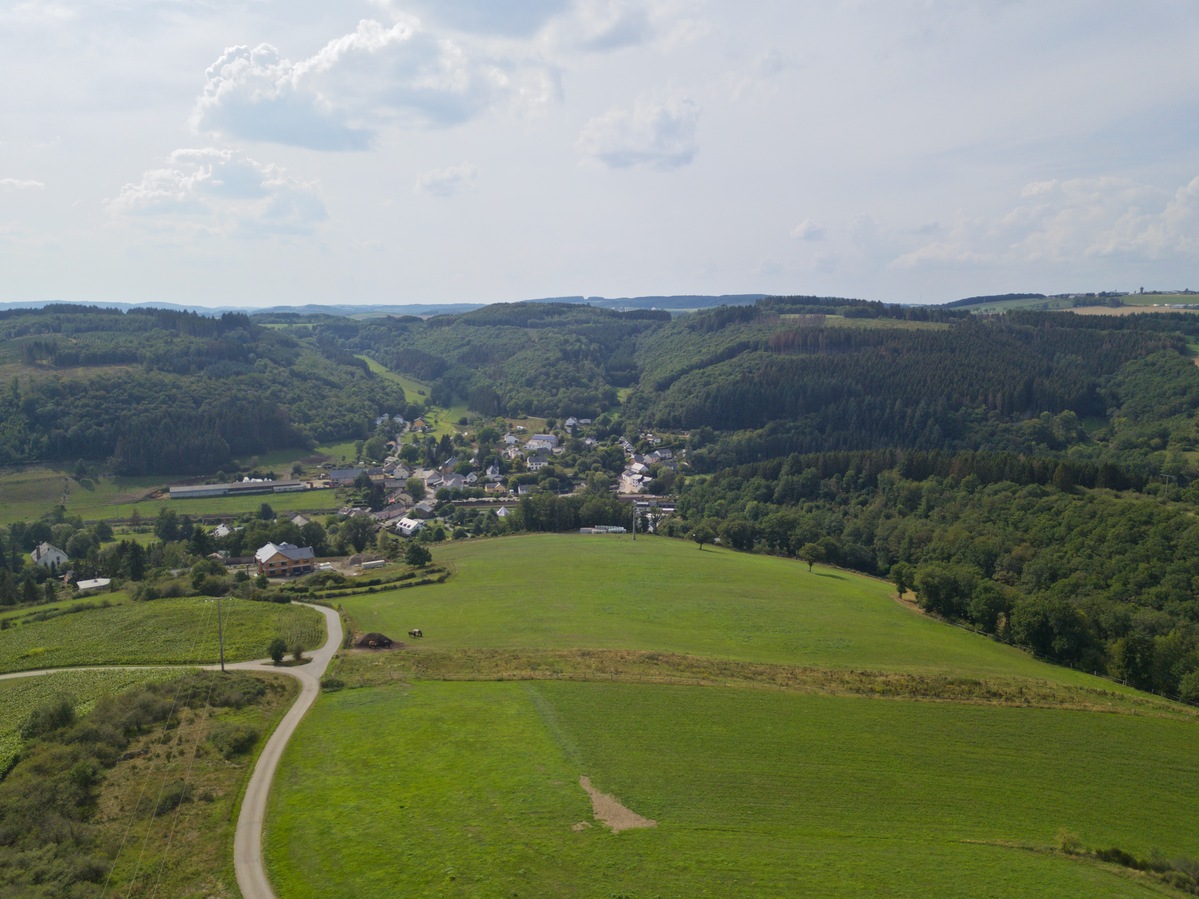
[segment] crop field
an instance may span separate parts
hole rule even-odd
[[[1136,854],[1199,855],[1199,836],[1183,797],[1199,790],[1194,723],[1142,716],[825,697],[745,689],[566,683],[424,683],[325,695],[287,752],[269,813],[266,856],[280,895],[632,896],[959,895],[1053,896],[1161,894],[1120,869],[1083,862],[1053,851],[1063,830],[1092,847],[1116,846]],[[580,777],[657,826],[613,832],[596,819]]]
[[[120,605],[14,626],[0,632],[0,672],[79,666],[185,664],[215,664],[218,660],[217,602],[206,598],[186,598]],[[297,639],[310,649],[324,642],[324,619],[314,610],[300,606],[227,599],[221,600],[225,656],[227,662],[266,658],[269,642],[278,635],[290,642]]]
[[[26,606],[0,610],[0,621],[6,621],[11,625],[19,623],[26,623],[33,620],[89,611],[103,604],[110,605],[132,602],[129,595],[123,592],[100,593],[59,600],[51,603],[45,603],[30,607]]]
[[[456,572],[445,584],[340,599],[358,631],[378,631],[398,639],[412,627],[423,628],[421,650],[580,649],[671,652],[713,658],[820,667],[985,676],[1012,676],[1119,689],[1071,670],[1044,665],[1020,651],[913,613],[895,602],[892,584],[819,565],[810,573],[802,563],[660,538],[570,535],[536,535],[444,544],[433,548],[434,560]]]
[[[135,684],[177,676],[178,670],[158,669],[114,669],[65,671],[37,677],[0,679],[0,773],[7,771],[20,747],[20,731],[32,709],[64,697],[70,699],[78,717],[86,714],[100,697],[116,694]]]

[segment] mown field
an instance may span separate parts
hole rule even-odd
[[[267,859],[280,895],[615,896],[841,895],[1048,896],[1171,894],[1149,875],[1059,851],[1063,838],[1089,849],[1117,847],[1140,858],[1199,858],[1199,838],[1182,797],[1199,790],[1196,713],[1074,671],[1045,665],[1016,650],[923,617],[896,602],[890,585],[848,573],[666,540],[541,535],[438,546],[434,558],[456,572],[446,584],[341,600],[358,630],[380,630],[405,641],[408,627],[421,626],[426,636],[400,652],[344,655],[331,673],[349,688],[323,696],[286,752],[268,816]],[[657,825],[615,833],[595,819],[581,778]]]
[[[1106,714],[836,698],[750,690],[593,683],[425,684],[349,691],[324,697],[288,750],[273,797],[266,843],[268,864],[281,896],[726,896],[869,895],[1004,896],[1161,895],[1136,874],[1056,854],[1059,830],[1069,830],[1087,845],[1199,856],[1199,838],[1179,797],[1199,790],[1199,763],[1191,749],[1196,730],[1190,722]],[[613,833],[594,819],[580,775],[657,826]],[[1154,788],[1152,779],[1166,770],[1170,781]]]
[[[812,573],[801,563],[776,557],[749,555],[672,539],[548,534],[444,544],[433,548],[434,560],[456,572],[445,584],[341,600],[359,631],[380,631],[399,640],[412,626],[423,629],[422,650],[512,649],[615,649],[682,653],[706,657],[794,665],[985,676],[1022,676],[1069,684],[1100,683],[1080,673],[1041,664],[1023,652],[918,615],[896,603],[892,584],[817,564]]]
[[[97,665],[215,664],[218,660],[217,603],[209,598],[184,598],[125,604],[16,625],[0,631],[0,672]],[[324,620],[315,610],[293,605],[223,599],[222,605],[225,657],[227,662],[265,658],[270,641],[277,636],[299,640],[312,649],[324,642]]]

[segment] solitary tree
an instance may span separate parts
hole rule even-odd
[[[423,545],[415,541],[410,541],[405,551],[405,563],[414,567],[423,567],[431,562],[432,559],[430,551]]]
[[[271,642],[268,649],[269,656],[276,665],[281,664],[287,651],[287,645],[285,640],[280,637],[276,637]]]
[[[715,533],[712,527],[705,521],[704,521],[691,530],[690,536],[698,545],[701,552],[704,544],[712,542],[715,538]]]
[[[811,572],[815,563],[825,561],[826,555],[824,548],[816,543],[806,543],[800,549],[797,554],[799,559],[807,563],[809,572]]]
[[[913,585],[914,574],[915,572],[913,566],[907,562],[902,561],[894,563],[890,570],[890,576],[901,598]]]

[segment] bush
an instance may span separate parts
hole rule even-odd
[[[344,689],[345,685],[344,681],[338,678],[331,677],[327,677],[321,680],[322,690],[326,692],[335,692]]]
[[[172,811],[185,802],[192,801],[193,789],[190,783],[182,780],[176,780],[162,789],[154,806],[152,814],[157,817]]]
[[[256,743],[259,735],[256,729],[244,724],[228,722],[216,725],[209,735],[209,740],[225,759],[230,759],[250,751]]]
[[[271,641],[268,649],[268,653],[273,662],[277,665],[282,663],[287,651],[287,646],[285,641],[282,637],[277,637]]]
[[[65,727],[73,722],[75,718],[74,705],[68,697],[59,697],[34,709],[22,727],[20,732],[23,739],[31,739]]]

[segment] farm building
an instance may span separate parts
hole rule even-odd
[[[288,543],[277,544],[267,543],[254,554],[258,573],[271,577],[286,577],[298,575],[313,571],[315,567],[314,551],[311,546],[300,548]]]

